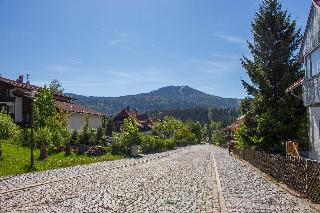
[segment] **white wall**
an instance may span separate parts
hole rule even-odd
[[[76,130],[80,130],[83,126],[85,123],[85,114],[77,113],[72,113],[68,120],[68,127],[71,131]],[[91,115],[90,113],[89,118],[89,127],[92,128],[96,128],[96,129],[102,126],[102,116],[98,115]]]
[[[89,118],[89,127],[93,128],[97,128],[96,129],[102,126],[102,116],[100,115],[90,115]]]
[[[15,122],[22,122],[22,98],[20,97],[16,97],[15,100]]]
[[[310,126],[310,150],[309,157],[314,160],[320,160],[320,117],[320,107],[308,107],[309,112]]]

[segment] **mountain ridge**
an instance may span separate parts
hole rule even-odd
[[[199,107],[208,108],[210,107],[215,108],[239,108],[241,99],[231,98],[225,98],[205,93],[187,86],[167,86],[146,93],[142,93],[134,95],[128,95],[116,97],[94,96],[85,96],[72,93],[67,93],[65,94],[77,99],[76,102],[84,106],[86,106],[101,112],[107,113],[109,115],[114,115],[122,109],[128,106],[131,108],[144,112],[155,110],[180,109],[190,109]]]

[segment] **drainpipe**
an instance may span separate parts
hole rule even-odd
[[[290,90],[291,95],[301,100],[303,100],[303,97],[301,97],[293,93],[293,90]]]

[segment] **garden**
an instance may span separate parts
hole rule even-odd
[[[134,119],[126,119],[122,127],[120,132],[112,132],[112,121],[105,118],[101,127],[97,129],[89,128],[88,121],[88,117],[84,114],[86,121],[81,130],[70,132],[67,127],[68,112],[57,111],[51,90],[44,87],[34,99],[33,114],[33,123],[32,127],[23,128],[18,126],[13,122],[11,117],[3,113],[0,113],[0,176],[14,175],[28,172],[52,169],[91,163],[100,161],[115,160],[128,157],[132,154],[132,149],[136,148],[137,154],[145,154],[165,151],[175,149],[179,147],[201,143],[203,136],[203,129],[200,123],[191,121],[184,122],[178,119],[171,117],[166,117],[163,121],[156,123],[152,131],[148,133],[143,133],[139,131],[138,125]],[[31,149],[34,150],[34,163],[31,165]]]

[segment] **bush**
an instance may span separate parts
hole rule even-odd
[[[0,114],[0,139],[5,140],[10,139],[14,139],[12,140],[20,142],[21,131],[19,127],[13,122],[11,117],[5,114],[1,113]]]
[[[25,128],[21,130],[20,144],[23,146],[30,146],[31,140],[31,129],[29,128]]]
[[[124,143],[123,139],[121,135],[121,133],[115,133],[114,131],[113,136],[113,140],[111,146],[111,150],[112,154],[122,154],[126,155],[130,154],[130,149],[131,147],[127,145],[129,144]]]
[[[107,145],[107,138],[105,134],[105,129],[103,127],[99,127],[97,130],[95,138],[95,143],[96,145],[105,146]]]
[[[156,150],[156,145],[157,141],[161,141],[160,140],[158,137],[158,136],[142,134],[141,135],[140,137],[141,139],[140,149],[142,153],[151,153],[160,150]]]
[[[107,153],[107,149],[105,147],[99,146],[92,146],[91,148],[90,146],[86,153],[87,155],[92,156],[97,156],[102,155]]]
[[[176,149],[177,145],[176,146],[176,142],[174,138],[169,138],[171,139],[164,139],[162,142],[163,145],[161,146],[163,146],[162,151],[164,151]]]
[[[48,124],[47,126],[50,130],[51,131],[52,143],[48,148],[52,151],[57,151],[61,149],[61,147],[63,147],[67,145],[71,138],[71,134],[69,131],[58,118],[59,117],[56,116],[48,118]]]
[[[186,127],[182,127],[175,132],[174,137],[173,137],[176,142],[177,146],[185,146],[198,143],[197,142],[197,139],[195,134],[189,131]]]

